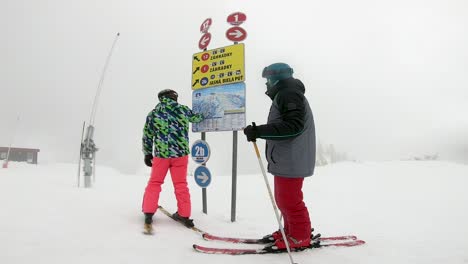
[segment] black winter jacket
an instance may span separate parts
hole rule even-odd
[[[268,171],[274,175],[293,178],[300,178],[310,176],[314,174],[316,145],[315,138],[315,128],[313,115],[307,100],[304,95],[305,91],[305,87],[301,81],[293,78],[279,81],[276,85],[268,89],[266,93],[272,100],[270,111],[267,124],[258,126],[257,129],[257,137],[266,139],[266,156],[268,163]]]

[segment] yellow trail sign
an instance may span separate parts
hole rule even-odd
[[[245,71],[244,44],[236,44],[233,45],[205,51],[194,54],[192,58],[192,89],[194,90],[240,82],[243,82],[245,78]]]

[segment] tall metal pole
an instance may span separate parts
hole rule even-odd
[[[207,192],[206,188],[202,188],[202,197],[203,209],[203,213],[207,214]],[[203,132],[201,134],[201,138],[204,142],[206,139],[206,134],[207,133]],[[201,165],[203,165],[207,164],[205,163],[203,164]]]
[[[80,178],[81,166],[82,152],[83,148],[81,143],[80,148],[80,152],[78,166],[77,182],[77,186],[79,189],[80,185]],[[79,142],[83,142],[84,133],[85,125],[85,120],[83,123],[81,138],[81,141]]]
[[[93,162],[94,166],[93,171],[93,181],[91,182],[95,183],[96,177],[96,165],[95,167],[96,161],[96,153],[94,153],[93,158]]]
[[[231,194],[232,192],[231,203],[231,222],[235,222],[236,218],[236,202],[237,182],[237,155],[238,135],[238,131],[233,131],[233,146],[232,167],[232,189]]]
[[[95,117],[97,110],[98,103],[104,80],[107,69],[115,47],[117,41],[121,33],[117,33],[115,37],[108,55],[103,69],[101,75],[92,108],[89,124],[87,128],[85,140],[81,142],[81,157],[84,163],[83,169],[84,173],[84,184],[86,188],[91,187],[91,178],[93,175],[93,181],[95,178],[95,154],[98,149],[95,144],[93,139],[94,131],[95,127],[94,126]]]
[[[207,192],[206,188],[202,188],[202,199],[203,209],[203,213],[207,214]],[[206,132],[202,132],[201,135],[201,139],[204,141],[206,141]],[[202,50],[205,51],[208,49],[206,48]],[[206,163],[204,163],[201,165],[206,165]]]
[[[102,84],[103,84],[106,72],[115,47],[115,45],[121,33],[117,33],[114,39],[112,46],[108,55],[103,69],[101,75],[96,93],[94,100],[91,114],[89,123],[90,125],[94,125],[94,121],[97,109],[97,107],[100,95],[102,88]]]

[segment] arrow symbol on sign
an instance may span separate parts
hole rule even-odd
[[[209,180],[209,176],[204,172],[201,172],[202,175],[197,175],[198,180],[199,179],[202,179],[202,183],[204,183],[202,184],[207,183],[205,182]]]
[[[198,78],[192,86],[193,88],[198,82],[199,84],[199,79]]]
[[[201,45],[205,46],[207,41],[211,40],[210,39],[210,37],[208,36],[206,37],[204,37],[200,42]]]
[[[239,38],[244,35],[243,34],[240,30],[235,30],[234,32],[230,32],[229,35],[231,36],[235,36],[235,38]]]
[[[193,59],[199,61],[200,61],[198,57],[196,56],[194,56]]]
[[[199,69],[200,71],[200,67],[197,67],[193,73],[194,75]]]

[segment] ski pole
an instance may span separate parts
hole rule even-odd
[[[272,193],[267,177],[264,166],[262,162],[259,150],[255,140],[252,141],[252,142],[254,146],[257,157],[264,179],[270,198],[278,223],[281,233],[286,245],[287,250],[291,263],[292,264],[296,264],[293,260],[290,248],[289,243],[285,234],[283,226],[281,223],[280,215],[279,215],[277,206]],[[253,121],[252,125],[255,129],[256,125]]]

